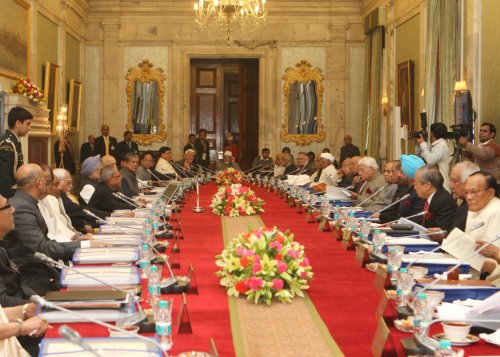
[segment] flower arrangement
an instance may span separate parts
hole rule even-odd
[[[26,96],[31,100],[35,102],[46,102],[47,98],[42,90],[38,88],[39,87],[30,81],[32,80],[28,79],[20,79],[13,88],[13,93],[22,95]]]
[[[237,170],[233,168],[227,168],[227,169],[220,171],[217,175],[216,180],[217,184],[221,185],[228,185],[237,184],[243,182],[243,176],[240,171]]]
[[[263,206],[264,202],[262,199],[256,197],[254,191],[247,187],[240,184],[232,184],[234,185],[220,187],[217,192],[212,198],[211,208],[213,209],[213,213],[217,215],[226,215],[231,217],[246,216],[264,212]]]
[[[241,234],[229,243],[227,247],[217,258],[216,265],[221,268],[216,274],[220,279],[220,284],[226,288],[228,295],[237,297],[241,294],[246,295],[248,301],[252,301],[256,304],[261,303],[271,305],[273,298],[283,303],[290,303],[295,296],[304,297],[303,290],[308,289],[308,284],[313,276],[312,268],[304,251],[304,247],[294,240],[294,235],[288,231],[282,232],[275,228],[264,227],[260,229]]]

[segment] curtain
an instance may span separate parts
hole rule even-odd
[[[448,126],[454,124],[454,106],[453,104],[454,86],[456,79],[457,42],[458,0],[427,1],[426,32],[426,62],[425,85],[425,103],[429,125],[435,122],[442,122]]]
[[[379,149],[381,146],[381,87],[382,63],[382,51],[383,27],[378,27],[367,35],[365,42],[365,65],[363,97],[363,110],[362,108],[363,122],[362,132],[363,138],[363,152],[366,148],[366,154],[373,157],[378,161],[380,157]]]

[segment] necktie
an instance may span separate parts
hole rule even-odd
[[[422,219],[421,225],[424,226],[427,216],[427,212],[426,215],[425,213]],[[424,209],[422,210],[426,211],[428,210],[429,204],[427,200],[426,201],[424,205]]]
[[[129,149],[131,149],[131,142],[126,143],[128,144]]]
[[[322,169],[319,169],[317,173],[317,175],[314,179],[314,182],[318,182],[320,178],[322,171]]]
[[[107,137],[104,138],[105,144],[106,155],[109,155],[109,138]]]

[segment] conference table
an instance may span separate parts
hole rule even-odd
[[[317,223],[307,223],[305,214],[289,205],[280,195],[249,183],[244,183],[254,190],[257,196],[265,201],[265,212],[260,215],[265,226],[276,226],[283,231],[288,229],[295,235],[295,239],[303,246],[315,273],[307,294],[323,324],[341,351],[327,355],[372,356],[372,346],[380,321],[376,312],[382,296],[374,285],[375,274],[358,265],[353,251],[345,250],[341,242],[335,240],[331,232],[319,231]],[[224,248],[221,218],[213,214],[209,206],[213,194],[218,190],[214,182],[200,186],[200,206],[205,208],[205,213],[195,213],[190,210],[196,203],[195,193],[186,194],[186,203],[180,215],[184,235],[180,242],[180,268],[174,269],[175,275],[186,275],[190,264],[194,268],[198,292],[186,294],[187,309],[191,320],[192,333],[177,333],[178,314],[182,301],[181,295],[171,294],[174,304],[172,315],[173,345],[170,355],[175,355],[185,351],[210,351],[210,339],[214,339],[219,356],[242,355],[235,348],[237,338],[241,338],[241,331],[235,330],[235,318],[229,308],[227,295],[216,276],[215,258]],[[400,342],[404,338],[411,337],[410,333],[403,333],[390,326],[385,350],[388,355],[404,356],[404,350]],[[101,337],[109,335],[108,329],[85,321],[68,324],[84,337]],[[500,347],[481,341],[464,348],[467,356],[500,356]],[[58,324],[53,324],[53,328],[47,331],[46,338],[59,338]],[[147,296],[143,296],[142,306],[148,308]],[[307,351],[297,351],[297,356],[308,356]],[[280,356],[279,351],[270,351],[269,356]],[[165,268],[162,275],[169,274]],[[143,287],[148,283],[142,281]],[[280,337],[286,341],[286,336]]]

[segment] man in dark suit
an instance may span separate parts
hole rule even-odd
[[[95,156],[95,154],[96,156],[94,142],[95,144],[95,136],[91,134],[88,137],[88,142],[82,144],[80,150],[80,163],[84,162],[88,157]]]
[[[69,131],[64,132],[64,141],[63,164],[63,168],[67,170],[72,174],[76,173],[74,153],[71,143],[68,139],[69,135]],[[61,167],[60,144],[60,140],[57,140],[54,145],[54,152],[56,167]]]
[[[111,213],[115,210],[124,209],[131,209],[135,208],[112,195],[120,190],[122,182],[122,176],[115,165],[109,165],[102,168],[101,171],[100,181],[96,187],[95,191],[89,201],[88,206],[91,208],[97,209]]]
[[[199,132],[198,137],[195,142],[195,160],[196,164],[203,166],[204,168],[208,168],[210,164],[209,145],[208,141],[206,140],[207,134],[207,129],[200,129]]]
[[[356,156],[360,156],[360,151],[358,147],[352,144],[352,137],[348,134],[344,136],[344,146],[341,147],[341,152],[339,165],[342,165],[342,162],[347,158],[355,157]]]
[[[461,204],[456,210],[450,231],[454,228],[458,228],[463,231],[465,231],[466,223],[467,222],[468,208],[467,202],[465,198],[465,183],[467,179],[471,174],[480,170],[478,164],[468,161],[457,163],[452,169],[450,175],[450,188],[456,199],[462,200]]]
[[[9,201],[15,209],[15,229],[6,236],[5,243],[7,250],[13,261],[17,266],[24,282],[40,295],[45,295],[49,290],[59,289],[59,274],[55,269],[40,262],[33,254],[37,252],[43,253],[55,260],[70,260],[77,248],[102,246],[101,243],[86,241],[76,241],[60,243],[47,237],[48,230],[37,203],[46,196],[51,183],[39,166],[35,164],[25,164],[19,168],[16,174],[18,189],[15,194]]]
[[[126,153],[131,152],[135,154],[139,154],[139,148],[137,143],[132,141],[132,132],[130,131],[125,131],[124,134],[124,140],[118,143],[118,151],[120,158],[120,160],[123,160]]]
[[[102,136],[97,137],[95,140],[94,149],[96,154],[98,154],[102,157],[106,155],[110,155],[114,157],[119,164],[119,160],[120,161],[118,149],[118,143],[116,138],[109,136],[110,130],[109,126],[107,124],[103,124],[101,127]]]
[[[449,231],[451,229],[457,206],[451,194],[443,188],[444,179],[440,172],[438,167],[434,165],[426,165],[417,170],[415,174],[415,189],[419,198],[425,199],[424,211],[429,211],[422,219],[421,224],[427,228],[438,228]]]

